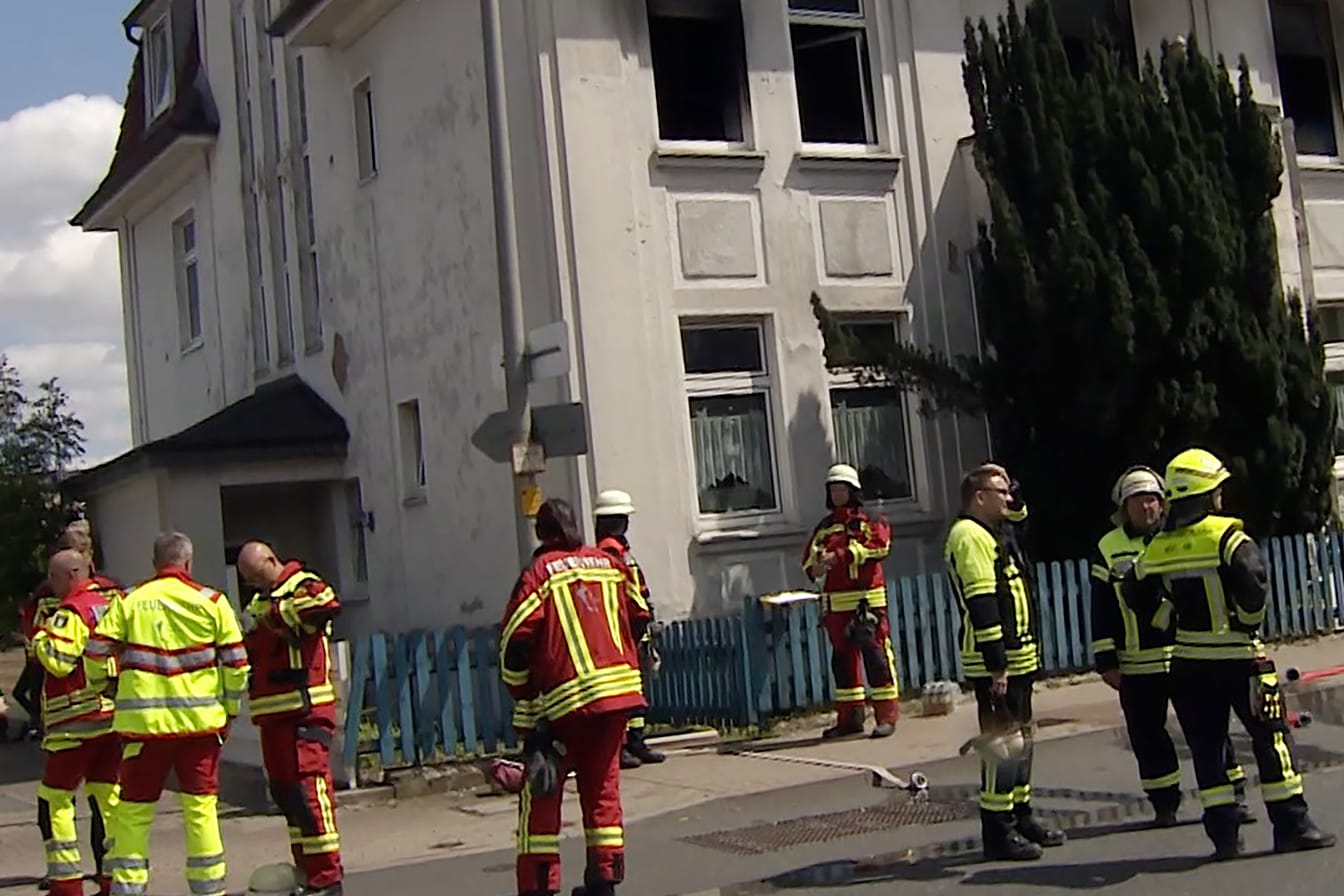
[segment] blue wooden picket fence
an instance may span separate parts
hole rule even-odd
[[[456,629],[373,635],[353,641],[344,746],[346,766],[353,768],[360,753],[375,752],[384,768],[413,766],[460,757],[486,755],[517,746],[510,722],[512,704],[498,671],[498,632],[494,628]],[[828,706],[833,695],[829,645],[815,600],[769,607],[751,597],[736,614],[668,623],[658,645],[663,659],[661,671],[647,683],[651,723],[752,729],[776,716]],[[1335,631],[1344,626],[1344,534],[1274,537],[1265,546],[1270,568],[1270,598],[1264,635],[1274,641]],[[917,693],[927,681],[961,680],[958,611],[944,575],[921,575],[888,581],[889,609],[903,693]],[[1054,675],[1086,670],[1091,664],[1090,588],[1087,561],[1037,563],[1036,580],[1041,611],[1043,674]]]

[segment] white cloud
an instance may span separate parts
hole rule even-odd
[[[129,448],[129,417],[124,356],[117,243],[113,234],[84,234],[66,223],[105,175],[121,121],[122,106],[111,98],[73,95],[20,111],[0,124],[0,292],[0,352],[8,355],[29,387],[55,375],[70,395],[72,411],[84,422],[89,463],[107,459]]]

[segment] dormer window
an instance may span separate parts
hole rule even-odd
[[[172,105],[174,94],[173,44],[169,16],[165,14],[154,22],[146,31],[144,41],[145,57],[146,101],[149,112],[148,120],[152,122],[168,110]]]

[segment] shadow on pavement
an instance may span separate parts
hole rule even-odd
[[[0,877],[0,890],[11,889],[15,889],[23,887],[35,887],[39,881],[39,877],[35,876],[8,876],[4,877]]]
[[[1044,861],[1011,865],[984,860],[979,839],[970,838],[862,858],[824,862],[793,869],[758,881],[721,888],[721,896],[749,896],[779,890],[826,887],[838,887],[887,882],[932,882],[960,877],[963,885],[983,886],[1009,884],[1080,889],[1096,889],[1122,883],[1142,874],[1156,875],[1181,873],[1206,864],[1207,858],[1183,856],[1051,864],[1047,857]],[[1069,841],[1082,841],[1149,830],[1147,821],[1131,821],[1070,829]]]
[[[0,743],[0,786],[22,783],[32,781],[36,787],[36,782],[40,779],[43,765],[43,755],[37,742],[13,742]]]
[[[986,869],[966,876],[960,883],[969,886],[990,886],[1008,884],[1032,886],[1047,886],[1069,889],[1098,889],[1126,882],[1139,875],[1175,874],[1191,870],[1204,864],[1207,860],[1200,857],[1180,856],[1078,863],[1074,864],[1053,864],[1032,863],[1013,867]]]

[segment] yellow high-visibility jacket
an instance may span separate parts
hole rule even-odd
[[[114,730],[129,740],[219,732],[236,715],[246,693],[249,665],[238,620],[228,599],[218,591],[192,581],[184,571],[169,569],[132,590],[109,607],[85,650],[85,667],[91,681],[108,674],[107,658],[115,658],[116,683]]]
[[[108,580],[90,580],[82,583],[60,600],[55,611],[48,616],[32,638],[33,654],[43,667],[42,715],[45,731],[42,749],[52,752],[78,747],[83,741],[109,734],[112,730],[114,705],[100,685],[89,681],[81,658],[91,634],[107,610],[110,600],[119,599],[120,591]]]

